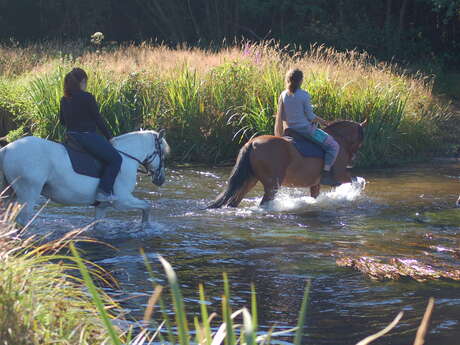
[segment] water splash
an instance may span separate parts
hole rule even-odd
[[[272,210],[280,212],[285,211],[301,211],[306,208],[335,209],[342,206],[348,206],[352,203],[367,199],[363,192],[366,185],[366,180],[361,177],[357,177],[356,180],[351,183],[347,183],[326,192],[322,192],[316,199],[309,196],[305,196],[305,189],[286,189],[281,191],[273,202],[267,207]]]

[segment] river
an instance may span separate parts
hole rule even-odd
[[[362,177],[359,184],[342,186],[333,191],[324,189],[317,201],[308,196],[308,190],[284,188],[270,208],[262,209],[257,206],[262,193],[259,185],[237,209],[204,210],[205,205],[223,189],[230,168],[211,169],[202,167],[169,169],[166,183],[160,188],[154,187],[148,179],[140,180],[137,191],[139,197],[151,199],[153,204],[153,226],[143,230],[140,226],[140,215],[136,212],[110,212],[106,223],[92,234],[113,245],[117,250],[108,247],[88,245],[85,249],[86,258],[94,261],[111,272],[120,283],[120,288],[108,291],[118,298],[130,297],[121,303],[130,317],[141,318],[153,288],[139,251],[142,247],[157,271],[161,283],[163,275],[156,255],[162,255],[172,264],[178,275],[189,311],[193,312],[198,310],[198,283],[204,282],[211,310],[219,311],[222,291],[222,272],[228,272],[232,291],[232,302],[235,308],[250,304],[250,284],[254,282],[258,296],[259,319],[264,331],[274,324],[279,331],[295,325],[305,285],[309,279],[312,283],[304,343],[312,344],[354,344],[361,339],[383,328],[402,310],[406,313],[398,326],[377,344],[408,344],[412,342],[429,297],[435,297],[436,303],[427,344],[458,345],[460,337],[460,282],[436,281],[420,283],[412,280],[390,281],[373,281],[353,269],[336,267],[335,259],[343,255],[412,258],[422,261],[433,257],[460,270],[460,262],[448,250],[460,248],[460,210],[453,207],[460,190],[460,163],[435,163],[402,168],[355,172]],[[62,206],[51,204],[41,213],[35,228],[50,229],[57,235],[75,227],[87,225],[91,220],[92,212],[90,208]]]

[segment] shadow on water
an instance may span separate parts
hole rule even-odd
[[[167,183],[159,190],[144,180],[139,184],[138,195],[153,200],[154,225],[150,228],[142,230],[137,212],[111,212],[108,219],[94,235],[116,246],[119,250],[89,246],[86,250],[87,256],[113,273],[121,284],[121,289],[112,294],[132,297],[122,304],[134,317],[141,318],[152,288],[138,249],[144,248],[150,260],[154,261],[159,253],[169,260],[177,272],[190,308],[198,308],[197,284],[204,281],[211,305],[217,312],[222,290],[222,271],[228,272],[232,285],[234,305],[249,305],[250,282],[255,283],[258,294],[261,324],[267,327],[275,324],[281,329],[295,324],[306,280],[312,279],[311,299],[306,330],[306,341],[315,344],[352,344],[383,327],[402,309],[406,311],[402,321],[388,336],[380,340],[380,344],[406,344],[412,341],[429,296],[436,297],[436,304],[427,344],[457,345],[460,334],[460,283],[437,281],[422,283],[407,280],[378,282],[367,279],[361,273],[336,266],[335,259],[341,255],[393,257],[398,256],[423,260],[431,256],[459,268],[458,259],[449,254],[449,249],[460,248],[460,210],[452,208],[460,189],[460,165],[431,165],[403,169],[367,171],[357,184],[342,186],[333,191],[325,189],[317,200],[308,197],[307,190],[285,188],[268,208],[262,209],[257,206],[262,194],[260,187],[255,189],[238,209],[203,210],[207,203],[219,193],[225,184],[230,169],[185,169],[169,170]],[[93,213],[89,208],[65,207],[50,205],[38,220],[37,229],[45,227],[58,233],[89,224]]]

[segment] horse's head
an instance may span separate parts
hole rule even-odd
[[[146,167],[152,179],[152,183],[158,186],[160,186],[164,183],[165,179],[165,158],[170,154],[170,149],[165,139],[165,130],[163,129],[157,133],[152,131],[153,137],[153,151],[151,155],[146,159]]]
[[[337,121],[326,127],[325,131],[332,135],[335,139],[339,141],[341,145],[349,157],[349,165],[354,160],[358,151],[361,147],[363,143],[364,139],[364,128],[367,124],[367,119],[361,123],[359,123],[352,121]]]

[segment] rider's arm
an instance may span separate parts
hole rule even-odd
[[[280,95],[278,102],[278,109],[276,114],[275,121],[274,135],[277,136],[282,136],[283,134],[283,102],[282,95]]]
[[[313,112],[313,107],[311,103],[311,99],[309,94],[307,92],[304,101],[304,111],[305,115],[310,122],[315,120],[318,116]]]
[[[96,124],[99,129],[105,137],[109,140],[113,137],[112,136],[105,123],[101,115],[100,114],[98,106],[95,99],[93,95],[89,95],[90,97],[90,112],[96,122]]]
[[[314,113],[312,104],[311,103],[311,99],[309,94],[308,93],[304,103],[304,109],[305,115],[310,122],[315,122],[319,123],[323,125],[327,125],[329,123],[328,122]]]

